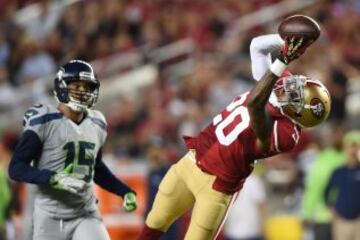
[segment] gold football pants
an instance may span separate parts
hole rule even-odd
[[[189,152],[178,162],[170,168],[160,184],[158,191],[151,210],[146,220],[146,225],[150,228],[165,232],[175,220],[187,210],[193,207],[191,219],[189,227],[184,240],[208,240],[215,239],[221,228],[225,219],[227,211],[232,202],[235,197],[232,195],[222,193],[213,189],[212,185],[216,177],[200,170],[195,163],[195,159],[193,153]]]

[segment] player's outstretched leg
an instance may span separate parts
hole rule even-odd
[[[146,225],[143,229],[138,239],[141,240],[158,240],[164,232],[166,232],[173,222],[187,210],[193,206],[194,202],[194,197],[188,188],[183,179],[187,171],[183,162],[188,156],[187,155],[177,163],[171,167],[163,179],[160,185],[151,210],[146,219]]]
[[[196,196],[196,202],[192,212],[191,221],[187,232],[184,240],[211,240],[216,238],[221,229],[226,217],[226,215],[232,203],[235,196],[226,194],[216,191],[212,187],[213,181],[209,181],[206,187],[203,188]]]
[[[109,234],[108,233],[102,220],[96,217],[91,216],[83,219],[81,221],[78,226],[77,226],[73,235],[72,240],[110,240]]]

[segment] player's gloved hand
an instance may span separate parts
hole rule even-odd
[[[308,46],[310,46],[313,42],[313,40],[307,40],[303,37],[285,37],[284,42],[284,44],[281,50],[281,59],[280,60],[286,64],[288,64],[295,59],[299,57],[304,53]]]
[[[74,173],[72,173],[73,168],[73,164],[69,164],[65,169],[53,175],[50,180],[50,185],[54,188],[62,190],[68,191],[75,194],[82,192],[85,188],[87,183],[83,180],[84,176],[85,175]]]
[[[130,212],[134,211],[137,207],[136,197],[135,193],[131,192],[129,192],[124,195],[123,208],[126,212]]]

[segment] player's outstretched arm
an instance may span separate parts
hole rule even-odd
[[[113,174],[110,170],[104,163],[102,160],[102,153],[101,148],[97,155],[95,168],[94,181],[95,183],[104,189],[117,195],[122,197],[124,201],[123,203],[123,207],[125,211],[129,212],[133,211],[137,208],[136,195],[135,191],[125,184]]]
[[[36,133],[30,130],[26,130],[22,135],[12,157],[8,170],[10,178],[16,181],[18,181],[36,184],[43,185],[49,185],[51,177],[56,173],[46,169],[40,170],[35,168],[30,165],[31,161],[38,158],[42,150],[42,143]]]
[[[271,120],[266,111],[265,106],[269,98],[273,87],[275,83],[279,77],[270,70],[268,70],[256,85],[253,90],[249,99],[248,105],[247,105],[251,121],[250,122],[253,130],[260,141],[263,149],[268,149],[270,142],[269,136],[272,128],[272,124]],[[285,70],[286,66],[285,64],[279,64],[279,73]]]
[[[269,34],[265,35],[258,36],[252,39],[250,46],[250,50],[251,66],[253,78],[258,82],[261,78],[269,68],[271,64],[272,54],[276,54],[276,55],[280,52],[282,47],[284,43],[279,34]]]
[[[270,140],[269,136],[272,129],[272,124],[271,120],[266,111],[265,107],[268,101],[274,85],[279,78],[290,62],[297,58],[304,53],[306,46],[302,46],[303,42],[303,38],[293,38],[291,39],[285,39],[285,42],[280,54],[279,59],[277,59],[270,65],[270,69],[266,71],[266,72],[257,83],[251,93],[248,103],[248,109],[251,120],[251,126],[256,135],[260,141],[263,149],[269,149]]]

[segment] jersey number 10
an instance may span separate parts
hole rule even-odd
[[[216,126],[215,133],[219,142],[223,145],[228,146],[235,141],[240,134],[249,126],[250,121],[250,117],[248,111],[246,107],[241,105],[247,100],[248,92],[244,94],[238,99],[234,101],[226,107],[226,111],[231,113],[224,118],[223,118],[221,113],[214,117],[213,121],[213,125]],[[236,126],[227,133],[226,135],[224,130],[232,123]],[[240,116],[240,119],[235,117]]]

